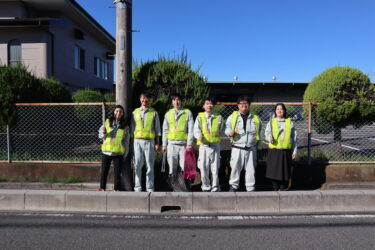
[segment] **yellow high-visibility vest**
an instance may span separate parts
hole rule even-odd
[[[216,114],[214,114],[214,117],[212,121],[211,127],[211,131],[210,133],[208,128],[207,121],[207,120],[204,112],[200,112],[198,115],[200,118],[201,125],[203,137],[203,139],[202,141],[198,140],[197,143],[197,145],[201,145],[206,144],[220,142],[221,139],[219,135],[219,116]]]
[[[187,140],[188,136],[188,135],[185,131],[185,127],[187,119],[188,110],[184,109],[178,121],[178,122],[177,126],[176,126],[174,114],[174,109],[170,109],[168,112],[168,121],[169,127],[168,136],[168,140]]]
[[[234,140],[237,140],[238,134],[238,128],[236,128],[237,120],[239,115],[239,111],[235,111],[232,113],[231,122],[231,128],[234,132],[235,130],[235,135],[232,137],[231,138],[232,142]],[[257,115],[253,115],[252,114],[255,125],[255,134],[256,140],[259,140],[260,138],[259,132],[260,130],[260,120],[258,116]]]
[[[104,142],[101,147],[101,148],[103,152],[111,152],[120,154],[124,154],[125,152],[125,148],[122,144],[122,140],[125,135],[124,129],[118,128],[116,134],[116,135],[113,139],[110,134],[113,129],[110,125],[110,123],[109,119],[107,119],[105,125],[107,134],[106,132]]]
[[[152,130],[152,122],[154,117],[155,111],[154,109],[150,108],[146,115],[145,116],[145,123],[144,127],[143,124],[141,116],[141,112],[140,108],[137,108],[133,113],[135,122],[136,124],[134,132],[134,138],[139,139],[153,139],[155,138],[155,134]]]
[[[285,119],[284,137],[282,138],[283,139],[279,138],[279,130],[277,118],[273,118],[271,122],[272,127],[273,135],[274,142],[268,144],[269,148],[275,149],[273,148],[280,149],[290,149],[292,148],[291,137],[291,119],[289,118]]]

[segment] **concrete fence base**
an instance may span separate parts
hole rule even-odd
[[[36,211],[104,213],[132,214],[141,214],[160,215],[164,214],[199,215],[245,214],[249,215],[266,214],[307,214],[330,213],[365,213],[375,212],[375,190],[350,190],[308,191],[268,192],[209,193],[201,192],[188,193],[168,192],[155,192],[151,193],[143,192],[104,192],[94,191],[30,190],[0,190],[0,211]]]

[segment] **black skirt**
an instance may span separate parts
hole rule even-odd
[[[287,149],[268,149],[267,162],[266,177],[270,179],[283,181],[287,181],[289,180],[291,176],[292,154],[291,150]]]

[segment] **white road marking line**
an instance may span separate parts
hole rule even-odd
[[[270,219],[288,219],[309,218],[323,219],[334,218],[375,218],[375,214],[356,214],[352,215],[349,214],[345,215],[298,215],[278,216],[271,216],[273,215],[265,216],[218,216],[217,220],[251,220]]]
[[[354,147],[353,147],[345,145],[341,145],[342,147],[352,149],[358,151],[362,150]],[[334,143],[329,141],[328,141],[314,138],[310,138],[313,140],[326,143]]]
[[[156,218],[167,219],[193,220],[248,220],[260,220],[264,219],[268,220],[275,219],[301,219],[305,218],[324,219],[329,219],[348,218],[352,219],[361,218],[375,218],[375,214],[354,214],[318,215],[304,215],[250,215],[249,216],[243,215],[237,215],[229,216],[231,215],[215,216],[163,216],[157,217],[159,216],[137,215],[84,215],[82,217],[91,218],[112,218],[135,219],[152,219]],[[62,214],[58,213],[54,214],[32,213],[19,213],[16,215],[27,216],[40,216],[61,217],[65,217],[82,216],[78,214]]]

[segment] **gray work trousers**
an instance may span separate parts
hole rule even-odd
[[[134,154],[135,176],[135,182],[134,191],[138,192],[142,191],[142,185],[141,181],[142,175],[142,168],[145,163],[147,169],[146,176],[146,189],[149,193],[154,191],[154,165],[156,154],[154,147],[155,144],[153,140],[138,139],[134,139]]]
[[[218,174],[220,166],[220,143],[212,143],[209,145],[200,145],[199,148],[198,167],[200,170],[202,185],[202,191],[211,191],[213,192],[220,191],[219,180]],[[209,176],[211,172],[212,184],[211,184]]]
[[[180,171],[183,172],[184,170],[184,150],[186,145],[182,144],[168,144],[167,147],[167,159],[169,167],[169,174],[171,174],[173,173],[173,169],[178,169],[178,165],[180,167]]]
[[[246,150],[236,148],[232,148],[231,153],[231,161],[230,159],[231,172],[229,184],[234,188],[237,189],[239,188],[240,176],[242,169],[245,168],[245,183],[247,191],[253,191],[255,187],[255,169],[257,160],[256,155],[256,147],[251,147],[250,149]]]

